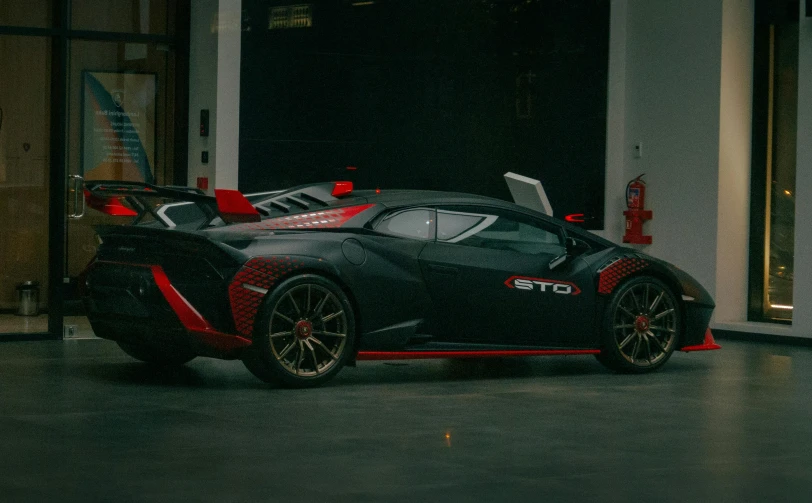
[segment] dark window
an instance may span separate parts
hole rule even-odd
[[[437,211],[437,237],[438,241],[475,247],[511,251],[528,254],[551,253],[559,253],[564,246],[560,229],[553,226],[546,227],[542,224],[517,214],[509,214],[496,211],[457,211],[442,209]]]
[[[377,231],[387,234],[415,239],[426,240],[434,238],[434,210],[426,208],[413,208],[415,209],[402,210],[396,211],[386,216],[380,221],[376,227]]]
[[[348,0],[294,1],[242,0],[240,146],[239,188],[244,191],[268,190],[341,177],[366,188],[440,190],[467,192],[512,200],[502,176],[507,170],[542,180],[556,213],[586,213],[585,227],[603,228],[610,0]],[[232,29],[233,19],[219,19],[219,29]]]
[[[798,3],[787,1],[773,2],[758,0],[756,4],[756,18],[754,48],[753,128],[751,194],[750,282],[748,318],[757,321],[791,321],[793,305],[795,186],[797,118],[798,66]]]

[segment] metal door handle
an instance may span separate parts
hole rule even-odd
[[[83,190],[84,180],[82,176],[78,175],[69,175],[69,178],[73,181],[75,197],[74,202],[73,213],[68,215],[68,218],[73,219],[79,219],[84,216],[86,208],[86,203]],[[78,211],[79,204],[79,200],[81,200],[81,212]]]
[[[460,271],[454,267],[438,265],[434,264],[428,264],[428,270],[435,273],[439,274],[448,275],[455,275]]]

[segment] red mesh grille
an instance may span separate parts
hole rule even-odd
[[[237,273],[229,286],[229,296],[234,320],[237,331],[242,335],[251,338],[255,320],[264,295],[262,293],[247,289],[243,285],[250,285],[267,290],[271,289],[278,279],[302,267],[304,262],[286,257],[271,257],[267,258],[251,258]]]
[[[648,261],[637,258],[621,258],[603,268],[599,275],[598,293],[603,294],[610,294],[622,279],[630,275],[642,270],[648,266]]]
[[[243,224],[239,227],[257,230],[290,229],[337,228],[340,227],[350,219],[365,210],[375,205],[372,204],[366,204],[325,210],[269,219],[256,223]]]

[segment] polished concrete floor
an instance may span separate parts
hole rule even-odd
[[[412,501],[809,501],[812,497],[812,349],[728,341],[721,352],[675,355],[661,372],[643,377],[609,374],[592,357],[561,357],[459,362],[431,361],[391,364],[364,361],[321,389],[295,391],[269,388],[254,378],[238,363],[198,358],[182,369],[156,371],[125,356],[114,344],[99,340],[0,343],[0,501],[284,501],[289,502]]]

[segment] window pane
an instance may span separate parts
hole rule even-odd
[[[0,25],[26,27],[46,28],[51,27],[53,6],[52,0],[0,0]]]
[[[161,185],[170,184],[174,178],[173,153],[174,137],[173,108],[173,54],[159,49],[155,44],[136,44],[141,48],[134,54],[129,43],[73,40],[70,46],[68,145],[67,157],[69,175],[82,175],[86,181],[103,179],[145,181]],[[89,208],[83,219],[70,219],[67,228],[67,277],[76,278],[96,253],[95,225],[126,224],[129,219],[107,215]],[[97,116],[93,113],[94,107],[102,107],[106,113],[115,111],[116,115]],[[106,117],[111,117],[109,127],[105,127]],[[126,145],[126,149],[116,150],[117,145]],[[136,114],[124,120],[122,114]],[[73,201],[74,195],[69,193],[69,201]]]
[[[453,243],[476,247],[509,251],[531,254],[550,253],[559,250],[562,246],[559,234],[544,229],[536,225],[506,216],[493,214],[438,210],[438,239]]]
[[[767,248],[769,260],[765,298],[765,316],[774,319],[792,320],[793,292],[795,190],[797,119],[797,106],[798,24],[784,24],[775,26],[773,41],[774,53],[774,77],[772,91],[772,148],[771,165],[768,169],[769,205],[768,211],[769,219]]]
[[[451,213],[442,211],[438,213],[438,234],[437,239],[443,241],[455,242],[464,238],[463,233],[472,229],[487,217],[483,215],[479,215],[458,213]]]
[[[406,237],[424,240],[432,238],[432,216],[433,210],[423,208],[417,209],[402,211],[386,217],[377,228],[380,232]]]
[[[18,312],[19,300],[25,296],[38,297],[38,307],[33,301],[28,304],[41,309],[47,308],[49,269],[49,209],[50,125],[51,43],[47,37],[13,36],[0,36],[0,312]],[[0,314],[0,341],[4,332],[47,332],[47,315],[34,316],[36,310],[31,310],[26,317]]]
[[[72,28],[78,30],[86,30],[148,34],[167,34],[167,4],[169,0],[109,0],[102,2],[95,0],[72,0],[71,19]]]

